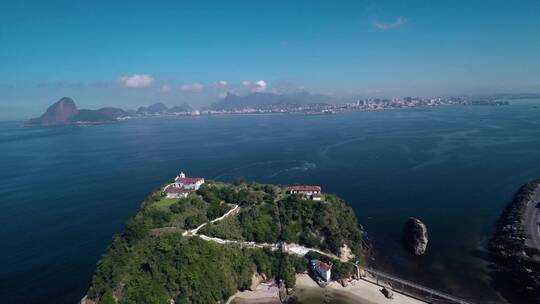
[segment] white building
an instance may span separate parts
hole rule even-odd
[[[313,267],[316,272],[324,281],[329,282],[330,282],[331,278],[331,271],[332,265],[327,264],[319,260],[316,260]]]
[[[321,195],[320,197],[321,191],[321,187],[319,186],[291,186],[293,187],[289,187],[289,193],[292,194],[300,194],[304,196],[304,198],[313,199],[311,200],[320,201],[321,199]]]
[[[169,185],[164,191],[166,198],[185,198],[188,196],[191,191],[186,189]]]
[[[178,188],[182,188],[192,190],[197,190],[201,187],[200,186],[204,184],[204,178],[198,177],[192,178],[186,177],[185,173],[181,172],[175,179],[174,186]]]

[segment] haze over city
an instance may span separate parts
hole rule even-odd
[[[28,118],[39,114],[49,105],[63,96],[73,97],[79,106],[89,108],[113,106],[129,109],[157,102],[173,105],[187,103],[194,107],[207,106],[230,92],[241,95],[256,92],[288,93],[302,91],[339,96],[431,96],[473,94],[540,92],[540,22],[538,1],[458,1],[446,2],[424,1],[297,1],[293,3],[238,1],[226,2],[170,1],[166,2],[144,1],[99,1],[5,2],[0,5],[0,71],[0,119],[7,120]]]

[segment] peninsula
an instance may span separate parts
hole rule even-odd
[[[385,303],[390,299],[397,304],[422,304],[431,299],[439,299],[451,303],[464,303],[468,302],[373,269],[366,266],[366,253],[365,234],[352,209],[339,197],[322,191],[321,186],[309,185],[287,186],[240,182],[232,184],[206,180],[202,177],[189,177],[182,171],[178,176],[156,190],[143,202],[137,214],[126,222],[124,232],[116,237],[98,264],[89,289],[81,304],[144,303],[227,303],[231,304],[282,303],[308,303],[315,298],[322,299],[329,295],[343,303]]]
[[[138,213],[126,223],[124,233],[115,237],[107,252],[100,260],[84,303],[224,303],[239,290],[255,290],[260,283],[273,284],[278,289],[281,298],[288,296],[288,291],[295,286],[296,274],[305,272],[311,269],[313,277],[321,284],[348,278],[356,272],[350,261],[364,262],[364,253],[362,245],[362,231],[353,211],[344,201],[333,195],[306,191],[293,192],[291,188],[283,186],[249,183],[228,184],[190,177],[181,172],[174,180],[155,191],[143,202]]]

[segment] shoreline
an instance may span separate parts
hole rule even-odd
[[[362,279],[353,281],[350,285],[344,287],[336,281],[333,281],[325,287],[320,287],[308,274],[296,274],[296,284],[289,299],[295,299],[294,303],[319,304],[326,303],[329,299],[331,303],[342,304],[379,304],[384,303],[407,304],[425,304],[427,303],[394,291],[392,300],[387,298],[380,291],[382,287],[376,284]],[[270,284],[263,283],[258,285],[255,291],[239,291],[228,300],[225,304],[281,304],[279,297],[279,290],[276,286],[273,290],[265,291]]]
[[[495,263],[495,268],[492,274],[496,287],[507,299],[518,302],[526,299],[535,303],[540,303],[540,248],[530,247],[536,236],[529,234],[528,226],[531,212],[535,212],[536,199],[540,190],[540,180],[534,180],[520,187],[513,197],[511,202],[506,206],[496,223],[495,231],[488,245],[489,254]],[[532,225],[537,225],[533,221]]]
[[[353,281],[350,285],[344,287],[334,280],[324,288],[319,287],[307,274],[298,274],[296,277],[296,284],[292,297],[296,297],[302,303],[303,298],[309,301],[310,297],[315,296],[322,295],[321,300],[331,299],[337,303],[347,304],[351,303],[372,304],[388,303],[405,304],[425,304],[425,302],[419,300],[396,292],[393,293],[393,298],[389,299],[384,296],[381,291],[381,286],[375,284],[362,279]]]

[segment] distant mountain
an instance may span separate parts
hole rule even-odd
[[[210,109],[215,110],[227,110],[251,108],[255,108],[260,109],[276,107],[280,106],[285,107],[292,107],[313,104],[324,104],[333,102],[333,98],[329,96],[317,94],[313,94],[306,92],[298,92],[300,93],[288,94],[260,93],[253,93],[245,96],[241,96],[230,93],[227,94],[225,98],[216,102],[210,106]]]
[[[155,103],[147,107],[141,107],[137,110],[137,114],[154,114],[163,113],[167,111],[168,110],[167,106],[162,103]]]
[[[95,123],[113,121],[129,115],[121,109],[108,107],[97,110],[78,109],[74,101],[70,98],[64,97],[57,102],[50,106],[44,114],[37,118],[33,118],[26,122],[29,125],[40,125],[45,126],[60,125],[64,125],[76,123]]]
[[[179,106],[173,106],[173,107],[168,109],[167,112],[172,113],[190,112],[194,110],[189,104],[185,103]]]
[[[30,119],[26,124],[33,125],[42,125],[46,126],[50,125],[67,124],[71,123],[71,118],[79,114],[79,110],[77,108],[75,103],[72,99],[67,97],[64,97],[49,107],[44,114],[37,118]]]

